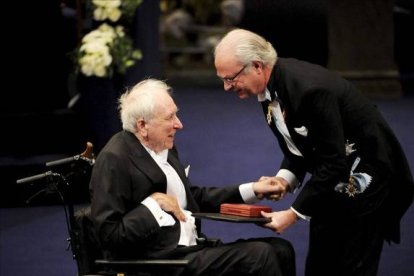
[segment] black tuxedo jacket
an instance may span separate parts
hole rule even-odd
[[[375,106],[368,101],[351,83],[320,66],[293,59],[278,58],[267,86],[274,100],[276,92],[285,115],[285,121],[291,137],[304,157],[298,157],[290,152],[281,134],[276,128],[274,123],[269,124],[279,142],[284,158],[281,167],[290,170],[302,182],[307,171],[311,175],[294,201],[293,206],[298,212],[313,217],[328,218],[364,215],[378,210],[383,213],[387,231],[387,239],[399,242],[399,220],[413,200],[414,184],[406,158],[396,137]],[[373,177],[373,181],[365,192],[351,197],[344,193],[335,192],[334,187],[340,182],[348,182],[352,165],[357,156],[362,159],[354,172],[365,172]],[[352,144],[355,151],[347,155],[345,151],[345,143]],[[262,102],[263,110],[267,114],[267,102]]]
[[[141,202],[154,192],[166,193],[166,176],[135,136],[129,132],[121,131],[113,136],[97,157],[92,173],[90,185],[92,203],[91,204],[92,217],[101,245],[105,251],[108,258],[124,258],[173,256],[178,243],[180,232],[180,223],[176,222],[174,226],[168,227],[160,227],[150,211]],[[194,212],[218,212],[221,202],[234,202],[239,203],[243,202],[237,185],[220,188],[204,188],[192,186],[185,174],[185,170],[178,158],[177,151],[174,149],[169,151],[168,161],[177,172],[184,184],[188,203],[187,210]],[[180,250],[193,250],[191,247]],[[197,220],[198,227],[201,224]]]

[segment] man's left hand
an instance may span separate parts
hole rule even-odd
[[[261,211],[261,215],[266,218],[271,218],[271,222],[262,225],[263,227],[268,228],[274,231],[279,234],[280,234],[293,224],[298,220],[298,218],[296,214],[293,210],[289,209],[287,209],[287,210],[275,212],[268,213]]]

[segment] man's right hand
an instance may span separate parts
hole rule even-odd
[[[180,207],[176,198],[172,196],[162,193],[156,192],[151,195],[152,198],[158,203],[162,210],[169,213],[173,214],[178,220],[185,222],[187,220],[183,211]]]

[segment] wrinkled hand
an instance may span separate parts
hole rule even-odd
[[[289,187],[288,182],[284,179],[280,177],[275,177],[263,176],[258,180],[260,181],[253,183],[253,188],[255,192],[258,199],[262,199],[265,198],[274,201],[278,200],[283,198],[287,192]]]
[[[180,207],[176,198],[177,197],[170,196],[166,194],[156,192],[151,195],[152,198],[158,203],[162,210],[163,210],[174,215],[178,220],[182,221],[186,221],[186,218],[184,213]]]
[[[290,226],[296,222],[298,218],[295,212],[290,209],[288,209],[283,211],[267,213],[262,211],[261,212],[262,217],[271,218],[271,222],[261,225],[262,226],[270,229],[274,231],[279,234],[283,232]]]

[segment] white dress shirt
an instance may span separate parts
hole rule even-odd
[[[273,119],[277,128],[282,135],[287,145],[287,146],[291,153],[298,156],[303,156],[298,148],[297,148],[292,139],[285,123],[284,117],[279,103],[277,100],[271,100],[271,96],[269,91],[266,87],[266,91],[262,94],[259,94],[257,99],[261,102],[267,100],[271,101],[270,102],[269,106],[271,109],[272,119]],[[277,92],[275,91],[276,99],[277,97]]]
[[[186,221],[184,222],[180,221],[181,227],[180,237],[178,245],[187,246],[196,245],[197,234],[195,222],[195,219],[190,211],[186,210],[187,206],[186,193],[184,185],[174,168],[167,162],[168,154],[168,150],[164,150],[158,153],[155,152],[145,147],[155,161],[167,177],[167,194],[170,195],[175,196],[182,210],[186,217]],[[162,209],[152,197],[148,197],[141,203],[149,209],[154,216],[160,226],[161,227],[174,225],[175,221],[173,217]],[[257,199],[253,190],[253,183],[247,183],[239,186],[239,190],[243,199],[247,203],[255,202]],[[189,173],[187,169],[185,173]]]

